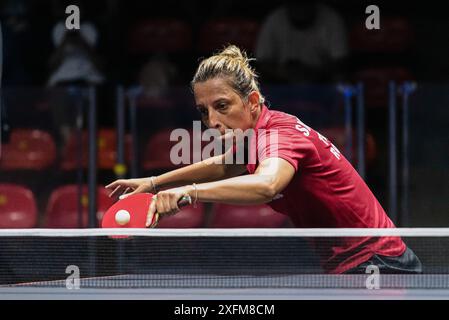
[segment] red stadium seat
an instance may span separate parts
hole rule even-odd
[[[45,218],[45,227],[52,228],[78,228],[78,185],[67,185],[58,188],[52,192],[47,206]],[[97,190],[97,220],[100,223],[104,213],[114,202],[114,200],[108,197],[109,192],[103,187],[99,186]],[[82,209],[82,227],[88,227],[88,190],[87,186],[83,186],[81,199]]]
[[[44,131],[33,129],[15,129],[11,131],[10,143],[2,145],[0,157],[0,169],[5,170],[41,170],[50,167],[54,162],[56,158],[56,148],[54,140],[50,134]]]
[[[36,226],[37,220],[37,207],[34,195],[32,191],[22,186],[11,184],[0,184],[0,228],[31,228]]]
[[[374,53],[389,53],[402,52],[410,48],[414,37],[414,33],[411,24],[406,18],[400,17],[382,17],[381,28],[378,30],[368,30],[364,23],[357,23],[352,30],[350,36],[350,45],[353,50],[357,52]]]
[[[241,206],[221,204],[216,204],[214,210],[214,215],[210,225],[213,228],[274,228],[281,227],[286,223],[287,217],[273,210],[268,205],[245,206]]]
[[[406,81],[414,80],[413,76],[407,69],[400,67],[381,67],[377,68],[368,68],[360,70],[354,74],[354,81],[360,81],[364,83],[365,91],[365,102],[367,107],[387,107],[389,94],[389,82],[392,81],[399,83]]]
[[[159,225],[158,223],[158,228],[198,228],[203,226],[204,220],[204,207],[200,202],[195,209],[193,206],[184,207],[181,211],[174,215],[166,217],[160,220]]]
[[[116,131],[113,129],[100,129],[98,132],[97,148],[98,156],[97,161],[98,169],[108,170],[109,169],[113,169],[116,163],[117,151],[117,140]],[[73,132],[68,141],[64,149],[63,153],[62,170],[73,170],[77,168],[78,164],[78,153],[79,149],[77,132]],[[82,159],[81,163],[83,168],[86,168],[88,164],[88,148],[89,144],[87,131],[82,131]],[[127,162],[130,162],[131,156],[131,137],[126,134],[125,141],[125,158]]]
[[[185,22],[175,19],[156,19],[152,20],[146,20],[139,23],[132,28],[129,35],[129,49],[132,54],[145,54],[161,52],[172,53],[189,50],[191,48],[192,40],[192,32],[190,26]]]
[[[200,30],[199,49],[200,52],[213,52],[220,49],[229,44],[233,44],[249,51],[254,51],[255,46],[260,26],[257,21],[239,18],[221,18],[223,19],[212,20],[204,24]]]
[[[338,148],[340,152],[345,153],[346,143],[346,133],[344,127],[330,127],[318,130],[321,134],[327,138]],[[371,134],[367,132],[365,136],[365,156],[366,164],[369,165],[373,164],[375,159],[377,155],[377,147],[374,138]],[[357,139],[356,132],[357,131],[353,130],[352,135],[352,151],[351,149],[352,156],[352,164],[356,167],[358,154],[357,153]]]
[[[169,170],[186,165],[184,164],[174,164],[170,156],[173,147],[179,143],[180,139],[177,141],[170,141],[170,136],[174,128],[167,128],[161,130],[150,137],[145,148],[143,166],[144,170],[155,170],[162,169]],[[189,151],[190,155],[188,164],[192,163],[194,159],[193,154],[193,149],[192,145],[193,141],[193,135],[192,130],[188,130],[190,141],[190,146]],[[201,150],[196,150],[195,157],[201,157]],[[196,139],[200,139],[202,138],[197,136]],[[203,142],[201,146],[205,146]]]

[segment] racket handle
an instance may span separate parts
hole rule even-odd
[[[192,204],[192,199],[189,195],[185,195],[178,201],[178,205],[180,208]],[[150,228],[155,228],[157,225],[159,221],[160,217],[158,213],[156,212],[153,217],[151,224],[150,223]]]
[[[188,195],[183,196],[178,202],[178,206],[180,207],[183,207],[189,205],[193,204],[192,203],[192,198]]]

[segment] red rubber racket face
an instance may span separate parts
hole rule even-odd
[[[150,204],[152,200],[153,194],[147,193],[139,193],[118,201],[107,210],[104,215],[101,224],[102,228],[145,228],[146,220]],[[116,218],[116,213],[121,210],[125,210],[129,212],[130,218],[129,222],[123,225],[117,223]]]

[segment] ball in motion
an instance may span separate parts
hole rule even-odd
[[[130,220],[130,213],[126,210],[120,210],[116,213],[115,217],[115,221],[120,225],[124,225],[127,224]]]

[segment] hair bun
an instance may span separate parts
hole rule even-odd
[[[252,58],[248,58],[246,52],[233,45],[229,45],[212,56],[201,61],[191,83],[192,89],[197,82],[203,82],[218,77],[226,77],[236,91],[243,97],[248,97],[252,91],[256,91],[260,93],[258,81],[257,80],[258,76],[255,71],[250,65],[250,61],[256,60]],[[264,103],[264,99],[261,94],[260,97],[260,103]]]
[[[238,48],[238,47],[234,45],[230,45],[228,46],[218,53],[219,56],[222,56],[247,61],[248,58],[247,57],[246,53]]]

